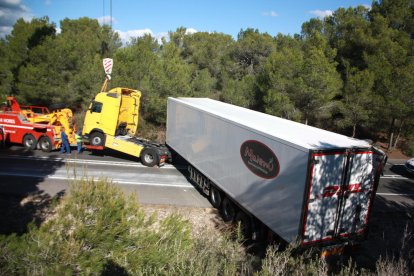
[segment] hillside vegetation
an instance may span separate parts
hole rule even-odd
[[[227,34],[199,32],[188,35],[185,26],[170,32],[169,39],[160,42],[149,35],[133,39],[126,45],[121,44],[118,34],[108,26],[100,26],[96,20],[88,18],[68,19],[60,21],[60,32],[57,32],[56,25],[47,18],[35,18],[28,22],[21,19],[16,22],[10,35],[0,41],[0,97],[4,100],[6,95],[14,95],[24,104],[46,105],[65,102],[80,113],[85,111],[90,100],[100,89],[103,81],[102,58],[109,57],[114,58],[113,85],[138,89],[143,92],[142,118],[146,126],[162,127],[166,120],[166,98],[170,96],[177,97],[208,97],[357,137],[386,142],[391,150],[402,141],[407,154],[414,154],[413,136],[414,104],[414,6],[411,0],[376,0],[370,8],[362,6],[338,9],[332,15],[322,19],[315,18],[303,23],[301,33],[292,36],[280,34],[274,37],[257,29],[241,29],[236,40]]]
[[[378,275],[409,275],[408,265],[403,258],[394,261],[391,257],[379,260],[374,271],[360,269],[351,261],[340,267],[329,268],[326,262],[310,252],[296,254],[293,246],[285,250],[278,250],[277,245],[269,246],[263,258],[248,253],[238,231],[220,234],[202,231],[196,235],[192,234],[192,226],[189,221],[174,213],[160,220],[156,220],[156,215],[147,215],[139,206],[134,196],[125,196],[120,189],[106,180],[95,181],[91,180],[74,181],[69,192],[51,208],[52,215],[38,227],[32,225],[26,234],[19,235],[0,236],[0,275],[185,275],[327,275],[331,273],[345,275],[354,275],[358,273]]]

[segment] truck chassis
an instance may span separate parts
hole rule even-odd
[[[133,156],[140,158],[142,164],[149,167],[157,166],[161,167],[168,161],[170,157],[170,153],[168,149],[165,145],[159,144],[142,138],[129,136],[130,135],[118,136],[103,135],[105,134],[100,133],[99,137],[103,140],[97,141],[96,139],[97,135],[96,132],[92,132],[91,135],[85,135],[84,137],[87,141],[84,145],[85,148],[94,151],[101,151],[108,148]]]

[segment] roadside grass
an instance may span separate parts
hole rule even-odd
[[[281,251],[275,246],[269,246],[263,260],[249,253],[243,244],[243,238],[237,230],[219,235],[206,231],[194,238],[191,234],[191,223],[175,213],[157,221],[155,214],[148,216],[140,207],[134,195],[126,195],[108,180],[85,179],[73,181],[69,193],[53,206],[55,214],[38,227],[31,225],[28,232],[20,236],[14,234],[0,237],[0,275],[162,275],[329,275],[333,274],[346,275],[360,274],[365,275],[409,275],[407,263],[403,259],[395,260],[391,258],[378,260],[376,271],[368,271],[357,269],[351,260],[335,270],[330,269],[326,262],[311,251],[297,254],[295,245]]]

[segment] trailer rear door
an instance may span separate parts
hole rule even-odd
[[[359,234],[363,232],[367,224],[369,205],[370,207],[371,193],[373,192],[374,186],[373,154],[371,151],[362,151],[360,152],[354,152],[349,155],[349,164],[347,177],[345,185],[342,189],[341,194],[342,203],[340,201],[340,219],[338,227],[338,235],[345,236],[352,234]]]
[[[312,160],[309,188],[303,226],[303,234],[302,244],[307,244],[331,240],[338,237],[343,237],[353,234],[361,234],[365,228],[367,220],[371,193],[372,193],[374,180],[373,176],[372,151],[355,151],[352,152],[313,153]]]

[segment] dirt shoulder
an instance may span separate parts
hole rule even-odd
[[[196,237],[206,231],[210,233],[214,233],[215,232],[219,235],[222,230],[227,227],[221,218],[219,212],[214,208],[202,208],[184,207],[180,207],[165,205],[141,205],[141,207],[147,215],[155,214],[158,220],[162,220],[172,214],[177,214],[181,216],[186,220],[190,222],[192,226],[192,235]]]

